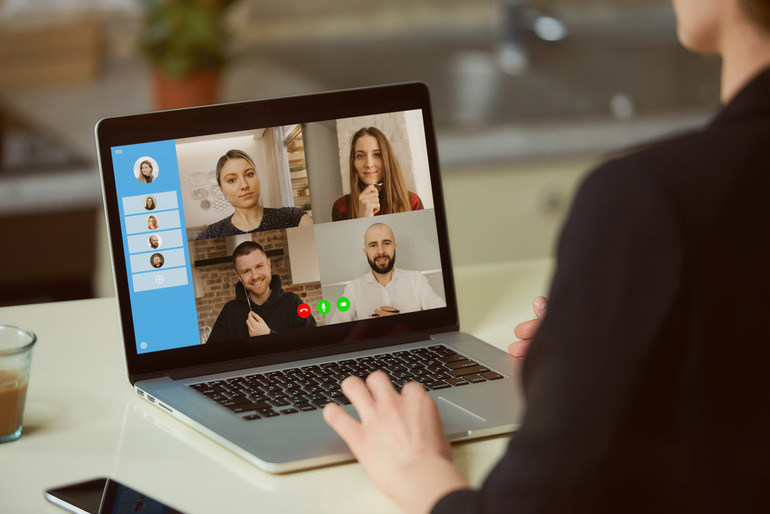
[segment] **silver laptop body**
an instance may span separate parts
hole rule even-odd
[[[430,393],[437,401],[448,437],[454,442],[513,431],[523,413],[523,400],[517,395],[518,363],[490,344],[460,332],[434,131],[427,87],[412,83],[101,119],[95,129],[120,319],[129,379],[139,395],[267,472],[282,473],[353,460],[345,444],[321,419],[322,398],[302,391],[300,405],[261,396],[260,411],[227,395],[268,394],[287,377],[303,376],[347,362],[356,369],[359,362],[382,362],[398,352],[399,369],[422,357],[431,365],[436,351],[477,371],[462,385],[431,382]],[[350,285],[372,273],[363,251],[365,230],[377,221],[390,226],[398,245],[397,268],[421,273],[442,304],[387,316],[360,315],[353,321],[336,322],[335,315]],[[410,193],[419,198],[420,209],[365,218],[333,221],[335,201],[349,194],[351,132],[366,126],[378,127],[389,139]],[[240,301],[231,252],[245,240],[261,243],[284,292],[308,310],[312,319],[289,319],[291,326],[266,335],[220,340],[226,304]],[[216,162],[228,149],[246,149],[258,169],[261,206],[312,218],[312,226],[292,226],[242,234],[211,237],[206,228],[232,215],[234,209],[216,179]],[[334,384],[319,378],[317,385],[333,389]]]

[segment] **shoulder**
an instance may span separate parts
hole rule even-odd
[[[232,225],[230,216],[228,216],[206,227],[197,237],[198,240],[222,237],[234,235],[241,233],[237,228]]]
[[[374,282],[374,278],[371,271],[366,271],[365,273],[353,279],[351,282],[362,283],[370,282]]]
[[[402,279],[407,280],[413,283],[417,283],[428,282],[425,276],[420,270],[407,270],[399,268],[395,268],[396,276]]]
[[[272,230],[276,229],[297,227],[301,219],[306,213],[303,209],[296,207],[291,207],[269,208],[265,207],[263,214],[263,219],[259,229],[264,230]]]
[[[587,202],[613,206],[622,211],[646,206],[648,211],[657,208],[674,206],[686,216],[695,214],[717,202],[730,190],[741,173],[741,168],[756,150],[757,143],[746,131],[736,130],[732,127],[713,126],[704,129],[685,133],[647,144],[641,147],[617,155],[590,173],[579,188],[575,204],[582,198]]]
[[[371,274],[372,273],[367,271],[367,272],[362,275],[361,275],[350,280],[349,285],[360,284],[365,283],[370,281]]]
[[[343,195],[334,202],[332,206],[332,217],[333,221],[344,220],[348,218],[348,200],[351,195]]]
[[[598,194],[613,192],[615,197],[624,193],[635,196],[645,193],[645,188],[637,189],[645,184],[649,185],[656,184],[664,189],[668,183],[676,182],[679,175],[687,175],[692,168],[700,166],[704,159],[703,150],[712,145],[713,135],[707,130],[698,130],[647,142],[635,147],[619,151],[588,175],[579,189]]]
[[[295,307],[299,306],[303,301],[301,297],[297,294],[291,291],[287,291],[282,289],[282,293],[278,299],[278,303],[285,305],[289,305]]]
[[[682,213],[686,200],[687,188],[674,185],[678,180],[676,166],[670,163],[670,153],[660,145],[610,160],[593,171],[585,178],[574,197],[570,212],[563,227],[558,245],[559,263],[564,264],[566,254],[571,257],[567,260],[580,269],[592,269],[590,262],[613,262],[618,265],[631,259],[641,260],[655,249],[659,258],[665,253],[672,262],[678,258],[682,239]]]
[[[352,279],[347,283],[345,287],[345,291],[349,293],[353,293],[356,291],[360,291],[367,286],[367,284],[373,283],[373,280],[371,278],[371,272],[366,272],[364,274]]]
[[[234,300],[230,300],[224,305],[223,310],[234,310],[243,308],[244,309],[248,309],[247,305],[243,302],[233,299]]]
[[[410,203],[411,210],[421,210],[424,208],[421,200],[418,195],[410,191],[409,193]]]
[[[646,162],[648,155],[640,154],[633,154],[609,161],[588,174],[578,189],[573,202],[569,220],[572,225],[581,222],[589,229],[595,230],[605,226],[610,230],[628,228],[631,222],[643,215],[670,208],[664,182],[660,180],[658,172],[663,164],[651,165]]]
[[[248,311],[248,307],[245,303],[234,300],[230,300],[223,306],[218,317],[219,318],[226,317],[233,314]]]
[[[613,172],[619,172],[628,176],[646,175],[648,179],[675,186],[694,181],[702,181],[709,176],[730,175],[742,157],[750,153],[752,146],[756,145],[758,138],[765,143],[768,141],[767,134],[768,122],[762,130],[754,130],[746,123],[714,123],[702,129],[689,131],[646,143],[634,148],[620,152],[600,168]]]

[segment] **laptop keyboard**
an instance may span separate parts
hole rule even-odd
[[[501,379],[503,376],[440,344],[426,348],[421,348],[301,367],[193,384],[188,386],[239,415],[245,420],[254,420],[319,409],[331,401],[345,406],[350,403],[341,391],[340,382],[348,376],[358,376],[364,378],[374,371],[379,370],[386,372],[396,388],[400,389],[406,382],[415,381],[431,391]]]

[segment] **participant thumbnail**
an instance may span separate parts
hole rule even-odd
[[[256,313],[271,330],[276,332],[325,325],[326,319],[318,315],[317,304],[322,299],[320,277],[318,269],[314,231],[312,226],[193,241],[189,242],[192,264],[192,273],[201,343],[219,343],[226,340],[253,337],[259,332],[259,327],[250,327],[249,319],[258,323],[250,313]],[[312,315],[303,317],[298,311],[300,304],[308,304]]]
[[[138,159],[135,163],[133,168],[134,176],[139,182],[148,184],[154,182],[157,178],[159,174],[159,169],[156,160],[151,157],[145,156]]]
[[[273,127],[226,134],[177,140],[176,145],[188,240],[228,237],[245,233],[276,230],[309,225],[313,223],[306,167],[302,150],[302,131],[300,125]]]
[[[330,302],[327,317],[330,323],[335,323],[387,316],[444,307],[446,305],[434,209],[351,220],[346,223],[326,223],[315,227],[323,297]],[[339,298],[348,299],[344,309],[339,308]]]
[[[310,174],[310,190],[313,198],[315,223],[336,221],[433,208],[433,202],[422,112],[415,110],[303,124],[307,164]]]

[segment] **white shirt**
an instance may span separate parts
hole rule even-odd
[[[433,290],[428,281],[422,273],[417,271],[394,268],[390,282],[384,286],[379,283],[374,276],[374,272],[370,271],[358,278],[354,279],[346,285],[343,295],[349,299],[351,305],[348,311],[343,312],[336,310],[332,316],[331,323],[337,323],[372,317],[375,310],[385,306],[395,307],[402,313],[438,308],[446,306],[446,302]]]

